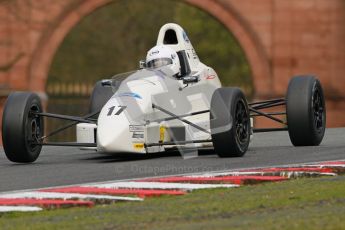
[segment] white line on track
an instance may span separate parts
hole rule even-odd
[[[140,201],[144,200],[140,198],[126,197],[118,196],[98,195],[70,193],[66,193],[46,192],[33,191],[31,192],[10,193],[6,194],[0,195],[0,198],[15,199],[23,198],[44,199],[65,199],[63,200],[72,199],[94,199],[109,200],[130,201]]]
[[[8,191],[0,192],[0,197],[2,195],[1,194],[5,194],[17,192],[29,192],[35,190],[48,189],[61,188],[71,186],[82,186],[97,187],[98,185],[107,184],[118,182],[122,182],[138,180],[152,179],[163,178],[161,177],[183,176],[199,176],[205,174],[224,173],[228,173],[237,172],[243,170],[250,170],[254,171],[257,169],[265,168],[270,167],[288,167],[301,166],[318,165],[318,167],[321,163],[328,162],[341,161],[345,161],[345,159],[332,159],[334,160],[323,161],[309,162],[305,162],[289,164],[283,164],[263,166],[253,167],[248,167],[232,169],[220,170],[205,172],[186,173],[156,176],[143,177],[135,178],[131,178],[115,180],[111,180],[100,182],[81,183],[77,184],[69,184],[58,186],[52,186],[41,188],[35,188],[22,190]]]
[[[0,212],[25,212],[40,211],[43,209],[39,207],[29,206],[0,206]]]
[[[201,177],[209,177],[228,176],[246,176],[246,175],[250,176],[254,176],[256,175],[261,176],[270,174],[271,175],[281,176],[285,176],[289,178],[293,176],[304,175],[314,175],[335,176],[338,174],[334,173],[329,173],[309,172],[299,171],[287,172],[283,172],[285,170],[282,170],[282,172],[271,172],[256,171],[252,170],[254,171],[242,172],[232,172],[212,173],[207,173],[198,175],[190,176],[185,176],[188,177],[196,178]]]
[[[313,164],[309,165],[302,165],[304,168],[304,166],[309,167],[317,167],[321,168],[328,167],[334,167],[345,168],[345,164],[323,164],[325,165],[321,164],[319,165]]]
[[[263,173],[259,172],[254,172],[256,171],[250,172],[252,171],[244,172],[240,172],[234,171],[232,172],[228,171],[230,172],[226,172],[216,173],[218,172],[210,173],[206,173],[195,175],[186,175],[186,177],[198,178],[199,177],[208,177],[225,176],[236,176],[253,175],[260,175]]]
[[[85,186],[83,185],[92,186],[96,186],[108,183],[122,182],[139,180],[152,179],[162,178],[166,177],[185,176],[198,176],[208,173],[206,174],[223,173],[229,173],[238,172],[244,170],[250,170],[254,172],[259,169],[265,168],[282,167],[294,167],[311,165],[311,164],[315,165],[320,164],[325,162],[344,161],[345,161],[345,159],[340,159],[336,160],[323,161],[311,162],[307,162],[288,164],[262,166],[252,167],[247,167],[232,169],[218,170],[214,171],[202,172],[198,172],[186,173],[166,175],[154,176],[144,177],[125,179],[116,180],[112,180],[100,182],[87,183],[75,185],[72,186]],[[59,186],[57,187],[53,187],[51,188],[65,187],[67,186]]]
[[[152,182],[137,182],[129,181],[127,182],[122,182],[106,183],[94,185],[91,187],[106,188],[133,188],[139,189],[137,188],[146,189],[175,189],[192,190],[196,189],[217,188],[229,188],[238,187],[238,185],[228,184],[196,184],[178,183],[174,183]]]

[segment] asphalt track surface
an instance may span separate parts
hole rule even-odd
[[[157,176],[183,174],[200,172],[230,170],[281,165],[345,159],[345,128],[338,128],[336,129],[327,129],[324,139],[320,146],[314,147],[293,147],[291,143],[287,132],[280,132],[255,134],[248,151],[244,157],[238,158],[220,158],[216,155],[209,152],[203,152],[196,158],[185,160],[176,152],[160,154],[155,154],[147,157],[131,156],[114,156],[104,155],[91,151],[82,151],[77,148],[71,147],[45,147],[37,161],[31,164],[16,164],[8,161],[2,149],[0,153],[0,192],[75,184],[107,181]]]

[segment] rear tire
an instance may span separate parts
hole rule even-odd
[[[240,157],[244,155],[248,149],[250,138],[250,120],[247,102],[243,93],[239,88],[219,88],[213,93],[211,101],[210,122],[212,140],[215,151],[220,157]]]
[[[37,115],[32,114],[32,112],[42,112],[42,108],[40,99],[36,94],[28,92],[14,92],[9,95],[4,108],[2,123],[2,138],[4,150],[7,157],[11,162],[26,163],[34,162],[38,157],[41,151],[42,146],[37,144],[40,137],[42,137],[44,129],[44,122],[42,117]]]
[[[312,76],[297,76],[290,80],[286,98],[287,103],[286,107],[288,127],[289,136],[291,141],[294,146],[316,146],[320,144],[324,136],[326,124],[326,112],[324,94],[319,80]]]
[[[114,93],[111,86],[104,86],[102,85],[102,81],[98,81],[95,85],[92,92],[90,99],[90,103],[89,110],[90,113],[96,112],[101,110],[102,108],[106,103],[113,95]]]

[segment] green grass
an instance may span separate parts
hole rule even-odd
[[[144,202],[120,203],[109,205],[97,206],[93,208],[76,208],[53,210],[34,213],[11,213],[3,214],[0,218],[0,229],[345,229],[345,176],[307,179],[300,179],[277,183],[269,183],[252,186],[246,186],[234,189],[199,190],[184,196],[172,197],[148,198]]]

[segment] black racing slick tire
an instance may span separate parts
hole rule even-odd
[[[288,130],[291,142],[295,146],[316,146],[320,144],[324,136],[326,124],[326,111],[324,95],[320,82],[313,76],[298,76],[290,79],[286,97],[286,107]]]
[[[44,122],[43,117],[33,113],[43,112],[40,99],[36,94],[28,92],[13,92],[8,97],[4,107],[2,122],[2,138],[4,151],[8,159],[13,162],[24,163],[30,163],[35,161],[38,157],[41,151],[42,146],[38,144],[38,143],[43,135],[44,129]]]
[[[101,110],[102,108],[113,95],[114,94],[113,89],[112,87],[108,86],[104,86],[102,85],[102,81],[98,81],[95,85],[92,92],[90,99],[89,112],[92,113],[96,112]]]
[[[210,112],[210,124],[212,140],[215,152],[221,157],[240,157],[244,155],[248,149],[250,138],[250,119],[247,101],[242,91],[238,88],[219,88],[213,93],[211,101]]]

